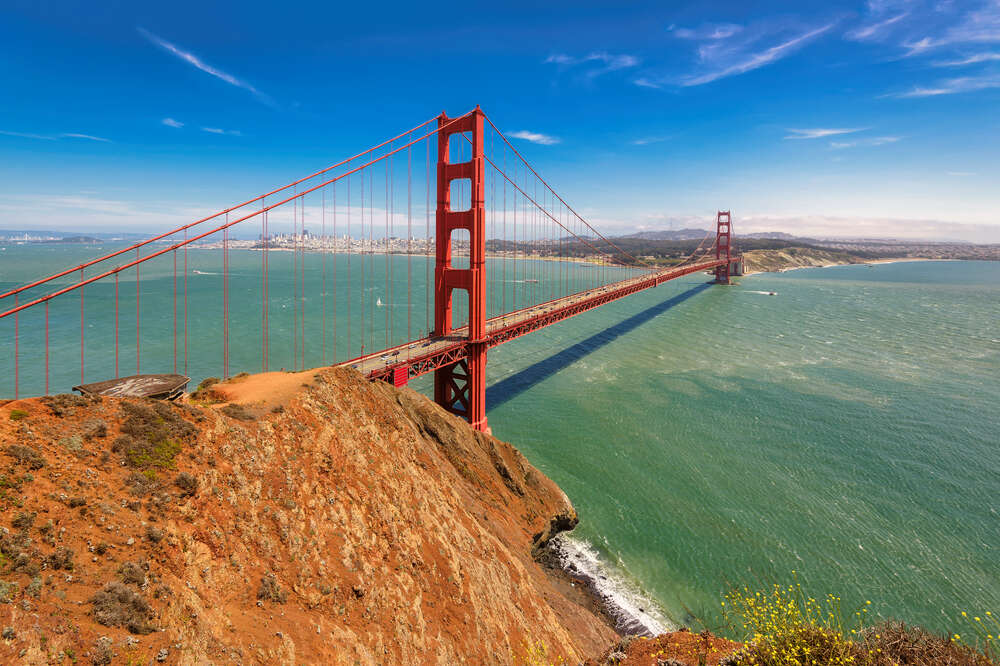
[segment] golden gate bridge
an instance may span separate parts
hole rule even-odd
[[[242,343],[236,370],[267,372],[283,358],[291,370],[330,365],[352,366],[370,378],[404,386],[413,378],[433,372],[435,401],[482,431],[486,429],[486,362],[489,349],[559,321],[685,275],[712,271],[716,283],[729,284],[730,276],[742,272],[742,260],[732,247],[730,212],[718,212],[713,243],[711,230],[686,259],[665,268],[633,255],[594,228],[549,185],[479,107],[455,118],[441,114],[351,157],[284,186],[214,214],[0,292],[0,322],[12,357],[10,380],[1,390],[18,399],[25,381],[37,392],[49,393],[53,370],[79,364],[79,380],[118,378],[133,368],[138,377],[153,347],[155,371],[188,372],[191,356],[208,348],[223,379],[231,376],[232,332],[259,345],[259,363],[252,363]],[[258,252],[253,276],[233,268],[234,250]],[[191,284],[192,276],[214,275],[208,290]],[[107,325],[107,334],[87,336],[95,318]],[[256,242],[240,241],[235,232],[254,228]],[[161,288],[142,287],[151,273]],[[279,243],[273,231],[292,228]],[[216,265],[215,272],[197,270],[208,261]],[[320,236],[308,232],[306,225],[320,225]],[[234,265],[246,269],[245,257]]]

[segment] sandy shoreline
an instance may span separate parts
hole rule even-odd
[[[851,262],[847,263],[839,262],[828,263],[819,265],[814,265],[792,266],[772,271],[754,270],[745,271],[744,276],[771,273],[782,273],[796,270],[814,268],[825,268],[837,266],[863,265],[886,264],[911,262],[934,261],[961,261],[954,259],[936,259],[928,258],[909,257],[905,258],[895,258],[875,259],[867,261]]]

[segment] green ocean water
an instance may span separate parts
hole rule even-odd
[[[1000,610],[1000,262],[919,262],[816,269],[744,277],[733,287],[706,287],[703,276],[689,276],[554,325],[491,351],[488,368],[488,418],[496,436],[512,442],[568,493],[583,520],[570,539],[614,593],[663,624],[687,624],[697,617],[712,621],[722,593],[732,584],[786,582],[794,570],[814,596],[834,591],[850,607],[871,599],[876,612],[941,629],[954,628],[960,611]],[[326,266],[328,298],[320,303],[319,258],[306,256],[306,300],[296,301],[290,279],[280,277],[292,254],[272,253],[270,369],[312,365],[379,347],[426,328],[425,306],[399,307],[406,277],[426,275],[424,259],[397,257],[389,266],[372,257],[366,282],[339,257],[337,267]],[[188,373],[196,380],[219,371],[218,252],[190,251],[188,289],[199,306],[189,314]],[[233,251],[230,328],[231,372],[261,368],[260,255]],[[168,259],[140,275],[141,371],[170,371],[173,354],[172,265]],[[86,380],[102,379],[113,366],[114,283],[86,290]],[[79,381],[79,299],[51,306],[51,383],[55,392]],[[17,245],[0,254],[0,289],[25,280],[95,249]],[[506,287],[491,296],[492,308],[543,299],[554,281],[567,278],[566,267],[537,263],[532,275],[494,272]],[[21,393],[39,392],[41,314],[19,319]],[[134,276],[123,274],[119,288],[120,374],[136,370]],[[10,398],[13,372],[12,322],[0,321],[0,394]],[[347,311],[347,294],[363,289],[379,295],[383,307]],[[292,316],[305,302],[305,355],[294,341]],[[338,324],[323,330],[322,308],[336,312]],[[581,285],[597,278],[590,267],[576,267]]]

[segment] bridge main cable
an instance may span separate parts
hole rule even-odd
[[[21,311],[115,274],[172,251],[188,245],[269,211],[338,181],[362,170],[442,131],[446,127],[437,127],[428,133],[355,168],[276,203],[269,205],[237,219],[219,226],[127,263],[68,286],[64,288],[1,312],[0,320]],[[76,267],[56,275],[7,293],[14,294],[81,269]],[[162,234],[143,243],[134,245],[132,250],[178,231],[185,231],[196,223],[192,223],[166,234]],[[471,112],[450,120],[449,125],[461,121]],[[122,254],[125,250],[107,256],[112,257]],[[101,260],[92,260],[88,265],[96,263]],[[290,185],[275,191],[287,189]],[[387,145],[389,141],[379,145]]]
[[[435,121],[437,117],[433,117],[415,127],[362,152],[286,185],[188,224],[157,235],[103,256],[21,286],[0,294],[0,300],[60,278],[75,272],[140,248],[172,235],[192,228],[203,223],[222,216],[246,206],[265,199],[353,161],[416,131]],[[437,130],[421,138],[434,134]],[[224,227],[212,231],[214,233]]]

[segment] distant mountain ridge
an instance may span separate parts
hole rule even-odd
[[[678,230],[666,230],[644,231],[633,234],[622,236],[624,238],[631,238],[645,240],[700,240],[711,230],[692,228],[685,228]]]

